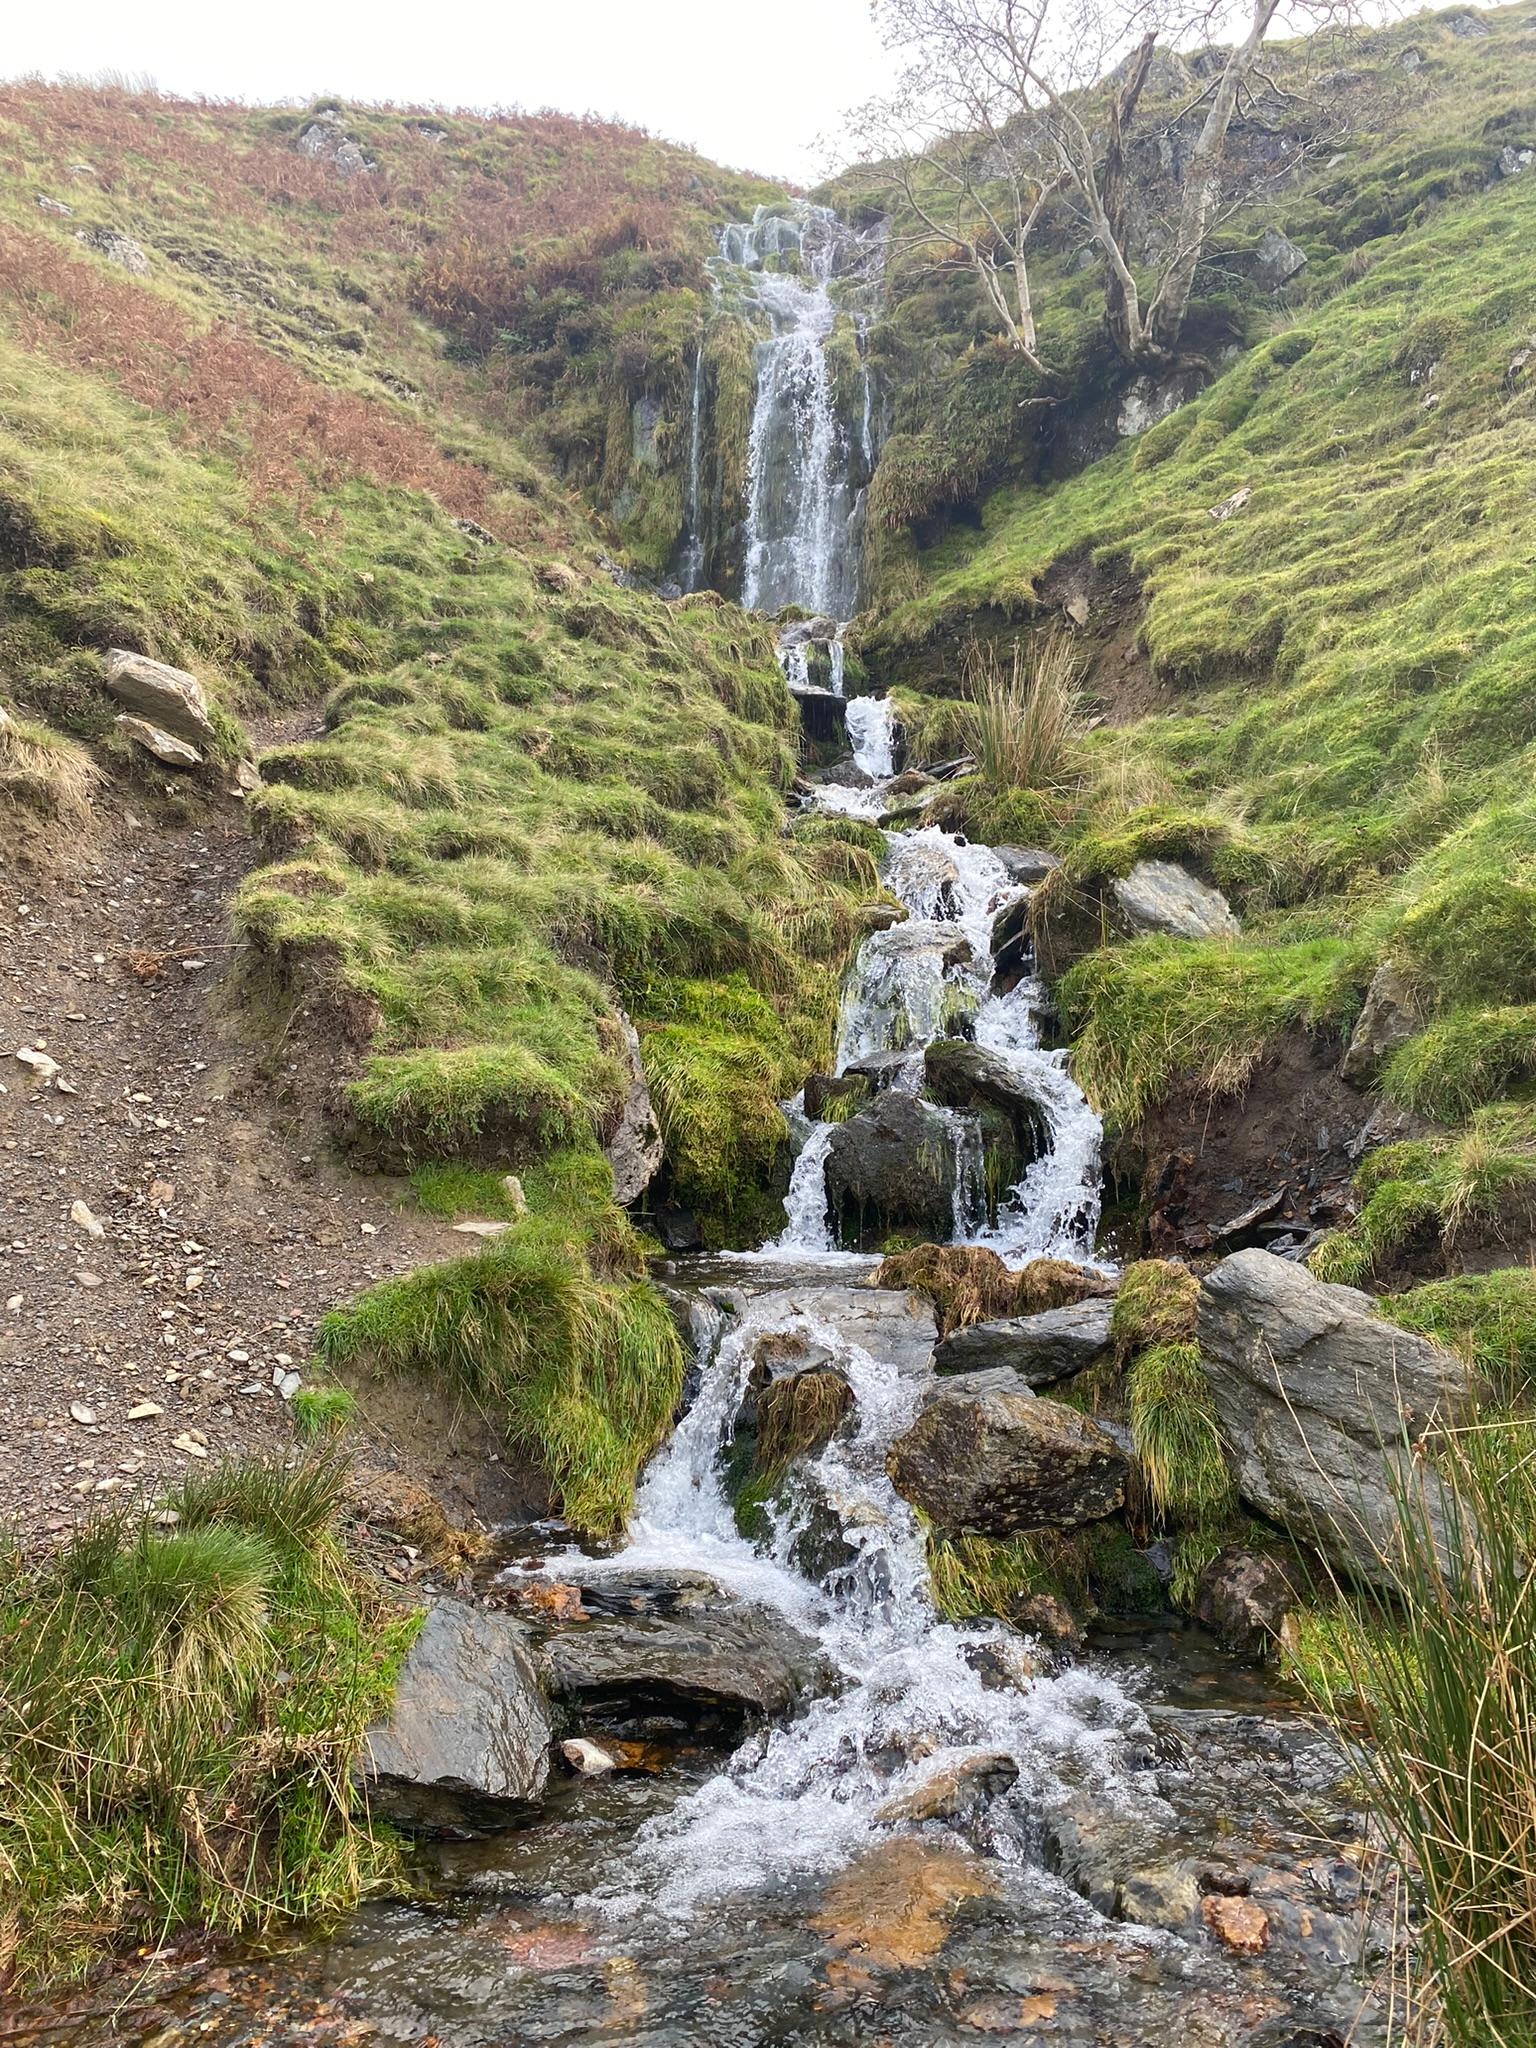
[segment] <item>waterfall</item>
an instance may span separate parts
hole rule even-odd
[[[680,581],[685,592],[692,592],[700,588],[705,562],[705,545],[702,510],[702,459],[704,368],[704,348],[701,336],[695,360],[691,405],[689,455],[685,499],[685,540],[680,563]]]

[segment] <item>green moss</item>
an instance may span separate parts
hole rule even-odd
[[[159,1942],[188,1927],[244,1936],[339,1914],[399,1870],[395,1846],[357,1814],[352,1774],[367,1725],[384,1709],[415,1620],[389,1608],[344,1559],[334,1527],[345,1467],[314,1457],[295,1468],[249,1463],[210,1472],[167,1497],[175,1528],[126,1517],[86,1525],[56,1556],[12,1571],[0,1607],[0,1695],[7,1721],[7,1793],[0,1828],[14,1994],[75,1982],[143,1945],[146,1924]]]

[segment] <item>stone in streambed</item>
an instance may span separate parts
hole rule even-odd
[[[548,1776],[551,1726],[544,1692],[523,1630],[511,1618],[447,1599],[433,1601],[402,1669],[389,1718],[368,1731],[362,1769],[373,1811],[406,1827],[463,1834],[501,1825],[541,1798]]]
[[[1019,1778],[1019,1768],[1013,1757],[998,1751],[971,1757],[940,1771],[913,1790],[886,1801],[874,1813],[875,1822],[886,1825],[913,1824],[964,1819],[1012,1788]]]
[[[955,1377],[942,1383],[909,1430],[890,1447],[886,1467],[896,1490],[945,1529],[1000,1537],[1047,1526],[1072,1527],[1110,1514],[1123,1503],[1129,1460],[1112,1436],[1080,1411],[1037,1398],[1023,1389],[1009,1391],[999,1372]]]
[[[1097,1362],[1109,1350],[1113,1300],[1106,1298],[1094,1298],[1036,1315],[974,1323],[952,1333],[939,1344],[934,1355],[934,1371],[943,1374],[960,1374],[1007,1369],[1028,1387],[1040,1387],[1068,1378]]]
[[[1284,1622],[1297,1603],[1296,1592],[1280,1563],[1272,1557],[1238,1547],[1227,1547],[1204,1569],[1197,1586],[1194,1619],[1213,1633],[1224,1649],[1243,1657],[1262,1658],[1279,1635]]]
[[[930,1238],[946,1238],[952,1230],[957,1167],[954,1127],[939,1109],[910,1095],[885,1093],[834,1132],[828,1148],[825,1172],[829,1204],[843,1243],[873,1249],[894,1232],[915,1230]]]
[[[551,1633],[542,1645],[541,1660],[549,1692],[605,1726],[624,1726],[659,1716],[736,1731],[745,1723],[784,1715],[834,1679],[816,1643],[769,1610],[739,1599],[700,1574],[658,1573],[638,1582],[629,1574],[604,1575],[582,1585],[588,1619]],[[593,1611],[601,1599],[609,1611]]]

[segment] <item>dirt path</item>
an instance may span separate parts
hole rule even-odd
[[[0,1323],[0,1519],[33,1539],[61,1530],[90,1506],[152,1492],[209,1457],[293,1443],[293,1427],[279,1381],[305,1367],[319,1315],[381,1276],[466,1249],[466,1238],[401,1206],[398,1187],[350,1174],[282,1123],[233,1014],[231,900],[255,853],[236,802],[196,827],[144,823],[114,804],[100,844],[65,876],[0,877]],[[14,1056],[26,1046],[58,1064],[51,1078]],[[368,1449],[386,1467],[403,1461],[387,1436]],[[431,1426],[429,1394],[416,1403]]]

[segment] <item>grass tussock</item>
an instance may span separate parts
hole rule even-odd
[[[1196,1525],[1213,1521],[1232,1504],[1233,1486],[1225,1461],[1209,1383],[1203,1370],[1198,1346],[1190,1341],[1157,1342],[1137,1355],[1128,1372],[1126,1387],[1129,1421],[1142,1485],[1158,1514]]]
[[[1199,1281],[1180,1261],[1152,1259],[1133,1262],[1125,1270],[1116,1296],[1111,1322],[1111,1334],[1118,1364],[1125,1365],[1137,1351],[1155,1346],[1179,1346],[1194,1339],[1199,1297]]]
[[[1525,1420],[1477,1427],[1451,1438],[1441,1461],[1453,1491],[1447,1538],[1439,1542],[1422,1496],[1406,1493],[1400,1503],[1399,1603],[1347,1600],[1299,1662],[1318,1702],[1356,1742],[1357,1767],[1398,1853],[1414,1872],[1423,1916],[1419,1933],[1436,2020],[1454,2048],[1525,2048],[1536,2035],[1536,1569],[1536,1430]]]
[[[383,1708],[415,1623],[386,1608],[344,1559],[335,1531],[346,1467],[315,1454],[292,1466],[251,1461],[201,1473],[171,1494],[157,1519],[117,1517],[89,1524],[46,1561],[13,1567],[0,1608],[0,1878],[0,1973],[16,1995],[81,1978],[110,1954],[153,1945],[185,1926],[243,1935],[343,1911],[396,1868],[395,1849],[356,1815],[350,1775],[366,1726]]]
[[[587,1248],[564,1225],[533,1217],[479,1253],[386,1281],[324,1318],[318,1334],[319,1356],[333,1372],[419,1375],[476,1405],[546,1472],[565,1518],[591,1534],[606,1535],[621,1529],[632,1500],[635,1476],[670,1424],[682,1390],[686,1355],[667,1305],[645,1280],[597,1278]]]
[[[1030,646],[1016,640],[1005,654],[996,644],[973,639],[966,651],[960,735],[985,781],[998,789],[1036,792],[1048,797],[1066,790],[1072,783],[1081,722],[1081,699],[1078,687],[1079,656],[1066,635],[1057,632]]]
[[[876,1274],[876,1287],[913,1290],[933,1302],[940,1337],[978,1321],[1035,1314],[1071,1305],[1104,1291],[1102,1278],[1068,1260],[1036,1259],[1017,1272],[1010,1270],[996,1253],[983,1247],[920,1245],[886,1256]]]
[[[758,1464],[774,1484],[794,1457],[823,1445],[851,1408],[853,1395],[846,1379],[837,1371],[814,1369],[774,1378],[764,1390],[757,1404],[756,1447]]]
[[[1321,1279],[1352,1285],[1364,1285],[1396,1254],[1430,1237],[1453,1255],[1460,1244],[1473,1237],[1497,1240],[1525,1234],[1536,1219],[1536,1109],[1524,1103],[1499,1103],[1477,1110],[1463,1129],[1383,1147],[1366,1158],[1354,1180],[1362,1205],[1354,1221],[1325,1238],[1309,1258],[1310,1267]]]

